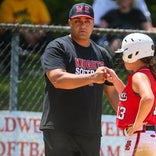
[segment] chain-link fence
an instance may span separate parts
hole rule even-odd
[[[9,110],[7,109],[14,110],[36,111],[41,111],[42,105],[42,99],[44,91],[44,86],[43,75],[40,63],[40,57],[41,53],[40,51],[43,50],[44,46],[38,51],[34,51],[33,49],[23,49],[19,46],[20,40],[18,33],[14,33],[12,37],[11,42],[7,43],[1,42],[1,47],[5,45],[7,48],[0,49],[0,57],[1,55],[0,68],[1,71],[0,76],[0,109],[3,110]]]
[[[1,31],[6,31],[8,36],[7,39],[3,36],[0,41],[0,100],[0,110],[16,110],[42,112],[42,104],[44,93],[44,76],[42,70],[40,61],[40,57],[43,52],[45,47],[50,40],[59,36],[59,35],[63,35],[69,32],[69,27],[65,26],[64,27],[58,26],[40,26],[26,25],[0,24]],[[48,38],[48,40],[43,40],[34,46],[29,48],[29,45],[23,45],[21,41],[21,36],[19,35],[21,30],[41,31],[45,31],[48,35],[52,35],[52,38]],[[135,32],[134,30],[130,30],[104,29],[96,29],[95,27],[94,33],[98,35],[102,33],[124,33]],[[103,114],[113,114],[114,112],[107,100],[105,96],[103,98]],[[118,67],[121,62],[114,60],[115,68],[124,81],[126,74],[123,66]]]

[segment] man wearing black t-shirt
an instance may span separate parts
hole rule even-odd
[[[112,62],[109,53],[103,48],[94,43],[90,38],[94,25],[94,13],[92,7],[85,3],[78,3],[71,8],[68,22],[71,29],[71,34],[66,36],[55,39],[48,44],[41,59],[42,65],[45,75],[46,86],[43,111],[40,128],[43,132],[45,147],[45,156],[99,156],[100,150],[101,124],[102,100],[103,92],[104,90],[115,111],[117,106],[118,97],[114,87],[110,82],[106,81],[105,72],[105,66],[112,68]]]

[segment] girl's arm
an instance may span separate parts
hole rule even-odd
[[[139,107],[134,124],[130,126],[127,130],[128,135],[131,135],[136,131],[143,125],[145,124],[144,121],[148,115],[152,108],[154,101],[154,96],[151,88],[151,84],[149,78],[143,73],[137,73],[133,76],[132,81],[132,88],[134,91],[135,92],[139,94],[141,98],[139,105]]]
[[[119,95],[120,95],[125,87],[125,85],[122,81],[117,75],[114,70],[106,67],[106,71],[105,71],[107,76],[106,80],[107,78],[108,81],[113,83],[115,88],[116,88],[117,91]]]

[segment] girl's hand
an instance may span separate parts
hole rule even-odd
[[[105,67],[105,72],[106,76],[105,76],[107,80],[108,81],[114,83],[116,81],[114,80],[118,78],[118,77],[113,69],[112,69]]]

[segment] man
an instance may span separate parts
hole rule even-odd
[[[110,102],[116,111],[118,100],[117,93],[113,85],[107,81],[105,81],[105,66],[112,67],[111,59],[109,53],[104,48],[100,47],[91,40],[90,39],[94,25],[94,13],[92,7],[85,3],[78,3],[71,8],[68,22],[71,29],[71,34],[54,40],[48,44],[41,59],[45,75],[46,86],[42,119],[40,128],[43,132],[45,147],[45,156],[99,156],[101,131],[101,118],[102,104],[103,88]]]

